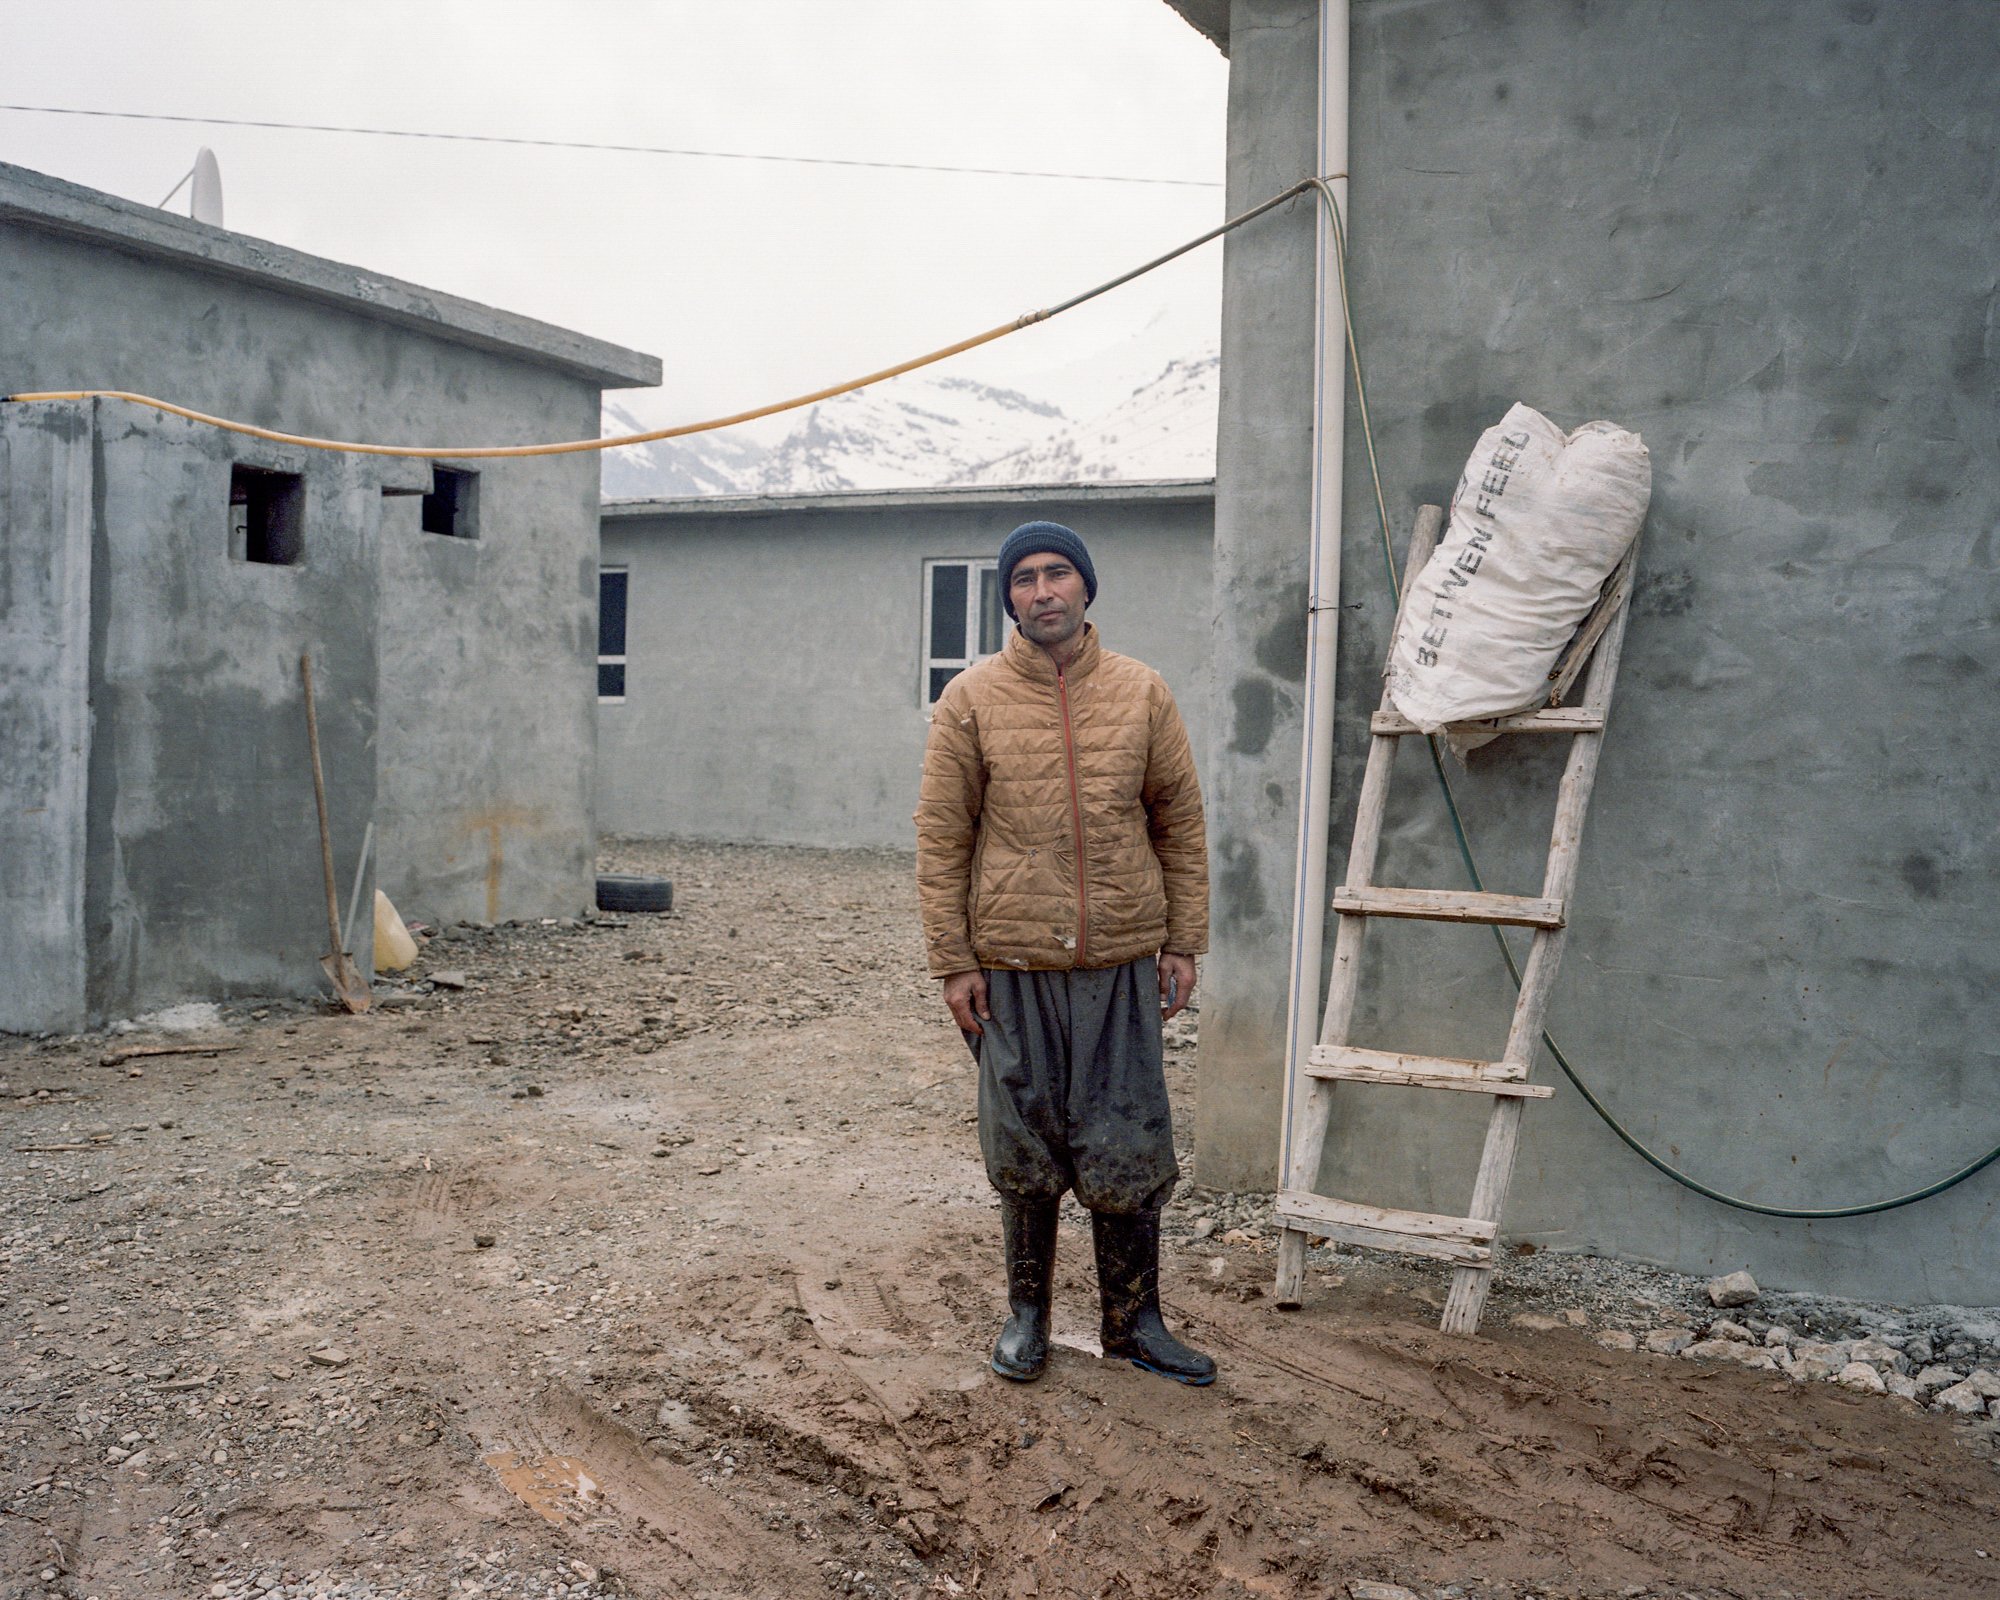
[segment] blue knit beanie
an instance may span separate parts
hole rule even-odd
[[[1093,564],[1084,543],[1072,529],[1052,521],[1032,521],[1016,528],[1003,543],[996,563],[1003,605],[1009,617],[1019,621],[1011,596],[1010,580],[1014,566],[1029,555],[1045,552],[1059,554],[1067,558],[1084,579],[1087,606],[1097,594],[1097,580]]]

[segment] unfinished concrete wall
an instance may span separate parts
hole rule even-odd
[[[594,664],[596,459],[580,456],[485,463],[480,470],[477,539],[460,541],[421,532],[414,495],[387,503],[379,609],[383,659],[376,850],[380,883],[405,912],[457,920],[573,914],[592,903],[594,845],[590,801]],[[596,387],[482,351],[361,319],[276,292],[107,252],[88,243],[0,227],[0,283],[37,315],[0,335],[10,388],[116,386],[309,434],[399,442],[507,443],[590,436],[596,431]],[[378,482],[415,486],[429,470],[385,461],[364,464]]]
[[[1143,658],[1167,678],[1199,744],[1203,720],[1210,515],[1204,486],[1140,499],[1097,487],[1074,499],[1008,490],[971,504],[903,503],[888,494],[846,510],[815,497],[814,510],[704,511],[685,501],[671,514],[637,515],[612,507],[603,524],[602,562],[629,568],[627,699],[599,707],[599,826],[608,832],[730,841],[913,847],[912,818],[928,712],[921,679],[924,564],[929,559],[992,558],[1012,527],[1041,516],[1075,527],[1091,549],[1101,588],[1090,614],[1109,648]]]
[[[1204,1184],[1231,1190],[1271,1186],[1280,1121],[1300,761],[1312,456],[1314,218],[1304,199],[1226,238],[1213,604],[1214,725],[1209,754],[1213,945],[1205,969],[1196,1124],[1195,1177]],[[1312,173],[1316,149],[1317,0],[1236,0],[1231,10],[1227,208],[1233,215]]]
[[[1720,1188],[1764,1203],[1820,1206],[1892,1196],[1952,1170],[2000,1140],[1985,1012],[1995,985],[1995,780],[2000,445],[1994,432],[1996,215],[1986,134],[2000,119],[2000,34],[1982,3],[1758,3],[1703,9],[1699,28],[1648,6],[1363,2],[1354,8],[1353,293],[1393,514],[1448,495],[1473,439],[1519,397],[1569,426],[1602,415],[1640,430],[1653,450],[1655,493],[1620,693],[1605,749],[1553,1031],[1597,1092],[1659,1153]],[[1631,1156],[1543,1061],[1557,1099],[1530,1109],[1507,1224],[1514,1237],[1703,1269],[1749,1265],[1764,1282],[1904,1300],[2000,1300],[1993,1172],[1913,1209],[1830,1223],[1757,1218],[1689,1194]],[[1356,1042],[1469,1056],[1497,1051],[1512,994],[1484,930],[1372,928]],[[1341,1088],[1327,1192],[1448,1213],[1464,1207],[1483,1118],[1443,1096]],[[1350,424],[1340,723],[1335,863],[1343,856],[1389,614],[1359,438]],[[1475,755],[1458,787],[1491,887],[1522,892],[1537,884],[1559,753],[1507,742]],[[1433,782],[1415,750],[1399,768],[1379,881],[1449,887],[1463,881]],[[1254,1147],[1227,1159],[1269,1173]]]
[[[419,497],[403,495],[383,499],[380,774],[377,814],[381,885],[404,914],[430,922],[575,915],[594,904],[595,826],[592,811],[595,699],[597,466],[595,456],[566,456],[466,463],[477,470],[476,537],[453,537],[421,529]],[[461,391],[479,402],[451,426],[459,438],[586,438],[597,430],[598,393],[579,384],[552,405],[546,377],[467,351],[485,370]]]
[[[96,403],[97,463],[90,616],[92,717],[86,894],[91,1017],[130,1016],[189,998],[318,992],[317,958],[330,948],[300,663],[310,650],[334,852],[343,904],[375,794],[377,551],[378,489],[350,457],[273,447],[109,400]],[[284,565],[246,559],[231,550],[231,468],[240,463],[302,479],[301,557]]]
[[[657,362],[562,331],[0,165],[0,369],[6,390],[123,388],[289,431],[340,439],[481,444],[593,436],[601,384],[657,381]],[[422,530],[416,493],[431,482],[427,464],[355,457],[370,506],[340,514],[366,535],[374,566],[358,590],[343,567],[341,597],[365,591],[381,657],[379,706],[371,698],[368,797],[375,810],[377,877],[410,915],[472,919],[574,913],[591,903],[594,845],[591,815],[597,462],[581,456],[486,464],[479,471],[476,522],[462,539]],[[357,839],[367,817],[335,817]],[[309,453],[315,471],[344,457]],[[156,462],[146,470],[161,483],[176,475]],[[185,624],[195,612],[178,611],[162,625]]]
[[[94,445],[88,406],[68,405],[37,410],[0,408],[0,865],[0,1031],[32,1031],[86,1013],[86,979],[83,928],[88,764],[90,759],[89,642]]]

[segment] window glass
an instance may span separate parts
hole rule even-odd
[[[599,609],[598,696],[601,701],[623,701],[626,693],[628,596],[629,573],[624,568],[601,568],[600,572]]]
[[[600,572],[600,626],[599,655],[622,656],[626,653],[626,623],[628,574],[625,570],[609,569]]]
[[[1005,616],[1002,606],[997,569],[989,565],[980,572],[979,651],[981,657],[997,653],[1004,645]]]
[[[933,565],[932,572],[930,638],[930,655],[934,658],[952,658],[963,661],[966,654],[968,571],[966,563],[952,562]]]
[[[925,564],[924,653],[920,681],[925,705],[932,704],[957,673],[1003,648],[1006,628],[994,564],[991,560],[935,560]]]

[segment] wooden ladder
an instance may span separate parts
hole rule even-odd
[[[1548,707],[1483,723],[1499,732],[1557,734],[1574,739],[1560,784],[1542,892],[1535,898],[1480,892],[1381,887],[1373,882],[1392,768],[1399,740],[1419,731],[1395,710],[1386,691],[1374,716],[1346,873],[1330,904],[1340,918],[1319,1037],[1288,1085],[1286,1111],[1290,1157],[1275,1208],[1283,1224],[1275,1299],[1282,1308],[1301,1304],[1308,1235],[1448,1260],[1457,1266],[1441,1324],[1444,1332],[1471,1335],[1477,1328],[1492,1278],[1497,1232],[1515,1159],[1524,1101],[1549,1097],[1554,1090],[1528,1082],[1563,950],[1569,905],[1577,874],[1582,832],[1623,641],[1636,554],[1636,540],[1556,667]],[[1349,1045],[1364,932],[1371,917],[1520,926],[1534,930],[1503,1057],[1495,1062],[1406,1054]],[[1324,1197],[1315,1191],[1331,1117],[1334,1084],[1344,1081],[1481,1093],[1494,1099],[1467,1216],[1460,1217],[1381,1208]],[[1406,563],[1403,606],[1439,538],[1444,513],[1427,505],[1419,511]],[[1580,706],[1560,704],[1587,660],[1590,668]]]

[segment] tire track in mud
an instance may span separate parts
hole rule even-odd
[[[943,1281],[925,1297],[923,1275],[884,1266],[876,1272],[795,1272],[800,1312],[815,1334],[814,1349],[836,1381],[805,1406],[782,1386],[747,1403],[762,1427],[858,1472],[857,1490],[895,1519],[895,1528],[922,1557],[955,1556],[965,1571],[984,1574],[992,1592],[1099,1593],[1173,1597],[1211,1589],[1221,1572],[1210,1556],[1223,1541],[1214,1524],[1247,1513],[1248,1497],[1225,1485],[1219,1494],[1121,1395],[1107,1399],[1100,1388],[1146,1395],[1159,1381],[1121,1365],[1057,1354],[1060,1376],[1028,1389],[1005,1384],[985,1371],[986,1328],[968,1329]],[[841,1401],[842,1381],[867,1398],[872,1415],[863,1418]],[[1088,1404],[1093,1420],[1087,1428],[1072,1427],[1063,1412]]]
[[[766,1578],[803,1593],[820,1584],[820,1572],[804,1563],[786,1561],[731,1503],[650,1445],[644,1437],[568,1384],[552,1383],[524,1395],[503,1377],[515,1332],[494,1314],[489,1297],[458,1287],[441,1262],[429,1275],[453,1332],[454,1358],[446,1380],[462,1431],[472,1440],[480,1465],[590,1563],[666,1595],[763,1594]],[[402,1199],[393,1249],[441,1258],[464,1223],[502,1208],[509,1190],[483,1173],[436,1162]],[[536,1483],[528,1495],[515,1485]]]
[[[1257,1523],[1254,1492],[1243,1483],[1205,1473],[1174,1438],[1153,1425],[1149,1398],[1198,1415],[1211,1403],[1128,1367],[1057,1350],[1051,1376],[1030,1388],[1005,1384],[985,1372],[986,1325],[970,1328],[948,1270],[926,1300],[917,1271],[891,1273],[886,1264],[873,1276],[848,1273],[816,1295],[811,1274],[801,1273],[802,1301],[824,1348],[870,1391],[903,1447],[902,1457],[955,1515],[956,1549],[1001,1593],[1116,1593],[1161,1597],[1208,1591],[1223,1577],[1275,1596],[1292,1592],[1261,1573],[1270,1552],[1245,1536]],[[933,1355],[896,1348],[881,1336],[888,1321],[900,1321],[911,1338],[926,1338]],[[890,1283],[890,1316],[880,1315],[877,1283]]]
[[[1356,1327],[1355,1316],[1274,1318],[1265,1307],[1205,1295],[1168,1262],[1168,1316],[1224,1360],[1224,1382],[1196,1392],[1060,1347],[1041,1385],[1006,1386],[985,1372],[985,1347],[999,1313],[997,1273],[964,1270],[969,1250],[987,1247],[979,1221],[960,1215],[880,1240],[855,1240],[859,1260],[743,1248],[664,1287],[661,1340],[621,1340],[592,1391],[560,1382],[526,1392],[505,1373],[538,1346],[515,1298],[452,1283],[475,1226],[512,1236],[577,1199],[547,1174],[435,1161],[387,1208],[398,1276],[434,1289],[454,1350],[429,1376],[460,1393],[459,1424],[491,1474],[495,1458],[581,1466],[590,1490],[557,1494],[551,1533],[588,1561],[660,1594],[816,1593],[827,1581],[814,1557],[869,1548],[881,1568],[880,1541],[982,1593],[1110,1593],[1151,1600],[1215,1591],[1303,1600],[1360,1571],[1459,1574],[1494,1563],[1545,1578],[1566,1570],[1575,1540],[1598,1575],[1706,1574],[1756,1593],[1759,1569],[1786,1571],[1789,1585],[1831,1595],[1868,1593],[1865,1544],[1878,1539],[1909,1554],[1950,1544],[1951,1511],[1893,1502],[1894,1488],[1853,1501],[1805,1479],[1785,1479],[1742,1440],[1746,1417],[1782,1416],[1782,1407],[1734,1394],[1736,1439],[1691,1399],[1654,1407],[1643,1421],[1575,1381],[1576,1353],[1485,1339],[1465,1348],[1416,1326]],[[700,1420],[700,1451],[670,1449],[645,1426],[664,1397]],[[1094,1303],[1094,1282],[1071,1247],[1059,1288],[1058,1324]],[[777,1537],[748,1505],[800,1510],[793,1538]],[[726,1449],[742,1462],[734,1481],[705,1485],[698,1475]],[[806,1202],[773,1229],[812,1232]]]
[[[1307,1558],[1295,1590],[1266,1571],[1272,1559],[1287,1566],[1289,1537],[1262,1532],[1272,1474],[1217,1472],[1214,1456],[1154,1424],[1168,1414],[1209,1423],[1222,1400],[1168,1387],[1119,1363],[1074,1359],[1058,1350],[1050,1378],[1026,1390],[982,1378],[954,1411],[892,1386],[910,1376],[907,1351],[900,1366],[875,1276],[838,1278],[841,1291],[804,1296],[824,1348],[857,1376],[902,1444],[905,1463],[929,1464],[931,1482],[974,1447],[972,1469],[950,1471],[972,1538],[967,1546],[997,1578],[1029,1582],[1047,1592],[1093,1592],[1116,1576],[1133,1595],[1180,1595],[1226,1578],[1262,1594],[1309,1593],[1320,1568]],[[1386,1510],[1420,1531],[1412,1547],[1451,1548],[1495,1536],[1497,1522],[1469,1499],[1416,1471],[1398,1472],[1354,1458],[1345,1473],[1288,1462],[1276,1483],[1305,1522],[1345,1513],[1377,1524]],[[1311,1378],[1367,1409],[1364,1422],[1422,1406],[1445,1417],[1459,1409],[1425,1371],[1385,1376],[1358,1342],[1332,1350],[1332,1378],[1198,1318],[1176,1313],[1191,1331],[1295,1378]],[[956,1335],[958,1370],[984,1366],[984,1328],[969,1330],[945,1300],[941,1283],[935,1308]],[[899,1274],[901,1321],[913,1323],[914,1274]],[[1089,1403],[1089,1425],[1069,1427],[1063,1413],[1079,1400]],[[1035,1447],[1058,1433],[1056,1452]],[[1072,1299],[1084,1283],[1064,1281]]]
[[[1498,1540],[1522,1557],[1560,1571],[1563,1523],[1626,1552],[1637,1576],[1666,1564],[1720,1571],[1753,1590],[1766,1563],[1811,1575],[1825,1594],[1857,1593],[1857,1536],[1887,1533],[1885,1505],[1828,1503],[1822,1487],[1776,1477],[1753,1459],[1706,1442],[1714,1427],[1690,1404],[1638,1426],[1616,1424],[1613,1409],[1543,1379],[1534,1357],[1488,1342],[1462,1353],[1421,1328],[1370,1337],[1218,1305],[1171,1313],[1226,1360],[1225,1385],[1262,1408],[1291,1407],[1297,1421],[1269,1430],[1291,1455],[1236,1464],[1211,1443],[1229,1396],[1178,1390],[1126,1368],[1059,1351],[1049,1380],[1025,1390],[986,1377],[979,1299],[933,1280],[934,1238],[860,1269],[745,1259],[682,1294],[744,1350],[766,1341],[789,1361],[729,1359],[732,1417],[713,1399],[700,1408],[715,1431],[764,1439],[779,1474],[835,1486],[879,1515],[917,1556],[981,1573],[1000,1589],[1095,1593],[1114,1580],[1138,1600],[1200,1592],[1221,1581],[1275,1597],[1304,1596],[1347,1567],[1334,1550],[1306,1548],[1305,1529],[1345,1527],[1402,1562],[1447,1571]],[[717,1582],[730,1569],[772,1559],[771,1542],[683,1468],[664,1470],[643,1440],[573,1390],[522,1407],[517,1396],[484,1400],[496,1439],[510,1403],[532,1448],[597,1460],[623,1524],[583,1523],[569,1534],[603,1563],[636,1560],[619,1533],[628,1523],[657,1546],[638,1568],[673,1583]],[[1948,1516],[1920,1512],[1921,1532],[1891,1541],[1912,1548],[1948,1533]],[[439,1210],[479,1191],[447,1183]],[[817,1585],[821,1574],[800,1561],[797,1581]],[[1087,1288],[1081,1278],[1063,1284],[1066,1301]]]
[[[427,1242],[441,1240],[454,1226],[490,1207],[498,1198],[498,1190],[477,1175],[425,1157],[426,1166],[405,1203],[405,1232],[410,1239]]]

